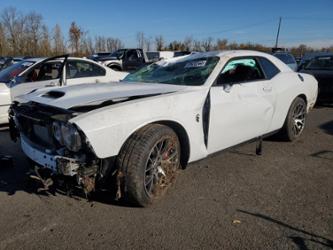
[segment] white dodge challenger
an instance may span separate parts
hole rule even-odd
[[[73,176],[87,193],[113,183],[117,189],[117,195],[142,206],[148,205],[161,196],[174,180],[177,170],[185,167],[188,163],[202,159],[215,152],[258,138],[277,132],[287,140],[292,141],[300,136],[304,128],[307,114],[314,105],[317,97],[317,82],[311,75],[296,73],[279,60],[269,54],[252,51],[227,51],[200,53],[158,62],[127,76],[122,83],[89,84],[38,90],[22,97],[11,106],[10,114],[12,139],[20,137],[21,146],[25,154],[38,166],[49,169],[55,174]]]

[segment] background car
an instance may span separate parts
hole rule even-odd
[[[101,83],[119,81],[123,79],[128,73],[124,72],[117,72],[105,66],[99,64],[91,60],[79,58],[59,56],[61,57],[43,58],[32,58],[21,61],[8,67],[0,72],[0,124],[8,122],[8,109],[12,100],[19,96],[30,92],[33,90],[45,87],[51,87],[63,85],[69,85],[87,83]]]
[[[297,71],[297,63],[293,55],[289,53],[285,52],[277,52],[273,54],[273,55],[289,66],[293,71]]]
[[[21,97],[11,107],[11,130],[15,141],[18,128],[23,152],[36,163],[47,168],[56,173],[71,176],[88,193],[104,184],[118,186],[118,196],[142,206],[147,206],[163,195],[174,180],[179,167],[185,168],[187,163],[202,159],[214,153],[250,140],[263,137],[279,131],[284,139],[291,141],[300,137],[306,122],[306,115],[313,106],[317,96],[317,82],[312,75],[293,72],[287,65],[269,54],[252,51],[226,51],[201,53],[160,61],[142,68],[134,73],[127,76],[122,83],[93,85],[69,86],[51,89],[42,89]]]
[[[309,61],[299,72],[311,74],[317,79],[318,83],[318,103],[333,103],[333,53],[324,53],[326,55],[316,56]]]
[[[333,53],[327,52],[308,52],[310,53],[306,53],[301,59],[298,65],[298,71],[302,70],[312,59],[318,56],[324,56],[332,54]]]

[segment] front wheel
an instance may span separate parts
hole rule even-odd
[[[293,101],[293,102],[290,107],[288,114],[286,118],[285,123],[281,131],[281,134],[283,138],[289,141],[293,141],[299,137],[302,133],[304,129],[306,120],[306,103],[302,98],[298,97]]]
[[[180,165],[180,142],[175,132],[170,128],[166,126],[158,124],[151,124],[135,132],[128,140],[123,147],[117,159],[118,168],[124,177],[123,180],[123,191],[127,200],[141,206],[145,206],[149,205],[164,194],[168,187],[173,183]]]

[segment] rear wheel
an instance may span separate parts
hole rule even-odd
[[[133,134],[125,144],[118,157],[117,164],[120,171],[124,177],[123,182],[123,190],[126,200],[141,206],[147,206],[163,195],[168,188],[174,181],[180,165],[180,145],[179,140],[175,132],[170,128],[166,126],[158,124],[153,124],[147,126]]]
[[[285,123],[281,131],[281,134],[283,138],[289,141],[292,141],[298,138],[302,133],[304,129],[306,120],[306,103],[302,98],[298,97],[293,101],[293,102],[290,107]]]

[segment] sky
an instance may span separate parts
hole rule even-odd
[[[246,0],[225,1],[211,0],[143,0],[139,1],[131,0],[96,0],[92,1],[84,0],[0,0],[0,12],[7,7],[13,7],[25,14],[34,11],[42,15],[45,22],[50,29],[58,23],[66,36],[70,24],[73,20],[93,37],[100,35],[119,38],[129,47],[137,46],[136,37],[137,32],[144,32],[146,37],[154,39],[155,35],[162,35],[167,42],[175,40],[183,40],[186,36],[201,40],[208,37],[226,39],[230,41],[259,43],[270,46],[274,46],[279,17],[283,17],[282,20],[279,45],[289,47],[302,43],[314,47],[319,47],[333,45],[333,0],[254,0],[250,1]]]

